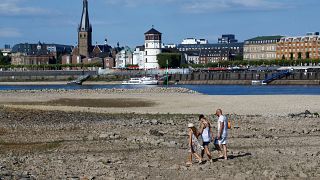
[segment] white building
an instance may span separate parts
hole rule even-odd
[[[208,40],[202,39],[188,38],[187,38],[183,40],[181,44],[186,44],[184,45],[191,44],[208,44],[209,43]]]
[[[158,31],[156,29],[152,28],[147,32],[145,34],[145,42],[144,65],[144,69],[158,69],[159,67],[158,61],[156,56],[162,52],[162,34]]]
[[[199,57],[200,59],[200,52],[194,51],[188,51],[190,52],[185,52],[184,54],[186,62],[189,64],[200,64]]]
[[[173,48],[177,48],[177,45],[175,44],[164,44],[163,43],[162,48],[167,48],[168,49]]]
[[[116,61],[115,59],[116,64],[116,68],[124,68],[128,65],[130,64],[131,65],[133,64],[133,60],[132,53],[131,49],[128,47],[126,47],[120,51],[116,56]]]
[[[142,69],[145,67],[144,55],[145,51],[145,47],[143,46],[137,46],[133,53],[133,64],[140,66],[138,67]]]

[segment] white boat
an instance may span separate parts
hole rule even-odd
[[[265,81],[257,80],[252,80],[252,85],[267,85],[267,83],[263,82]]]
[[[141,78],[129,78],[131,79],[127,81],[123,81],[122,84],[125,85],[156,85],[158,84],[158,80],[154,79],[156,78],[150,77],[143,77]]]

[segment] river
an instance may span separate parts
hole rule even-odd
[[[190,89],[204,94],[211,95],[320,95],[320,86],[273,86],[269,85],[265,86],[256,86],[234,85],[176,85],[168,87],[181,87]],[[128,85],[84,85],[80,86],[68,85],[0,85],[0,91],[7,90],[33,90],[56,89],[65,89],[69,90],[84,89],[110,89],[114,88],[119,89],[130,89],[158,87],[164,87],[162,86],[150,86]]]

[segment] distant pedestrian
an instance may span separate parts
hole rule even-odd
[[[199,117],[200,125],[199,134],[201,134],[203,144],[201,145],[205,148],[201,151],[201,158],[203,158],[205,153],[208,157],[210,162],[212,162],[212,157],[211,153],[209,149],[209,146],[210,142],[214,140],[214,137],[211,124],[209,120],[203,115],[200,115]]]
[[[221,109],[217,109],[215,114],[218,118],[218,125],[217,130],[218,128],[218,133],[214,143],[217,150],[218,150],[219,156],[220,157],[224,157],[225,160],[227,160],[227,145],[228,127],[228,121],[226,117],[227,116],[224,116]],[[222,152],[223,150],[223,154]]]
[[[194,155],[196,159],[197,159],[199,163],[202,163],[202,159],[200,155],[198,153],[202,151],[203,149],[203,148],[200,144],[198,140],[199,133],[198,132],[196,128],[193,123],[189,123],[188,126],[188,133],[189,137],[188,139],[189,151],[188,162],[185,164],[190,165],[192,164],[192,159],[193,155]]]

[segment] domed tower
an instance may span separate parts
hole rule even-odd
[[[147,69],[154,69],[159,68],[159,65],[157,59],[157,55],[161,53],[162,35],[162,33],[161,33],[152,27],[152,29],[151,29],[145,33],[145,57],[144,55],[145,63],[144,68]]]
[[[88,57],[90,53],[90,51],[92,47],[92,27],[89,21],[88,5],[88,1],[87,0],[83,0],[83,8],[81,20],[78,30],[78,38],[79,54],[83,56]]]

